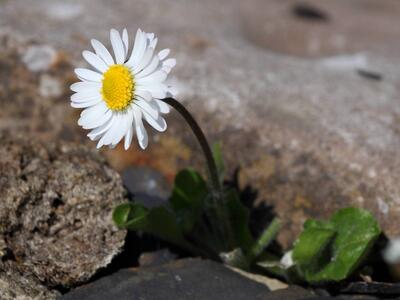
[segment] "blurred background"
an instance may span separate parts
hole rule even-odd
[[[69,1],[47,0],[0,0],[0,131],[8,135],[21,134],[28,139],[37,138],[50,143],[57,140],[85,143],[95,148],[76,124],[80,111],[69,107],[69,85],[75,81],[74,67],[85,65],[81,56],[82,51],[90,48],[90,39],[95,37],[109,46],[109,28],[128,29],[132,39],[138,27],[159,36],[159,49],[170,48],[178,63],[169,80],[179,91],[178,98],[196,117],[211,141],[221,141],[230,174],[240,167],[239,180],[242,187],[250,186],[257,196],[257,204],[270,206],[277,215],[282,216],[285,224],[279,238],[283,246],[291,245],[306,217],[327,217],[337,208],[353,205],[370,209],[379,220],[386,233],[392,236],[400,234],[400,228],[396,221],[400,212],[400,44],[400,0],[250,0],[246,1],[180,0],[170,1],[152,0],[118,1],[94,0]],[[150,178],[142,187],[144,193],[157,191],[166,196],[176,172],[185,166],[203,166],[203,157],[189,130],[176,113],[172,112],[167,118],[169,129],[162,135],[152,132],[148,150],[142,151],[135,144],[128,152],[119,147],[115,150],[100,150],[112,167],[136,181],[134,168],[140,167],[139,177]]]

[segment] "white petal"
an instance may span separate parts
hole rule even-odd
[[[170,58],[168,59],[164,61],[163,60],[163,65],[168,66],[171,68],[173,68],[176,64],[176,59],[174,58]]]
[[[127,132],[129,127],[128,126],[127,117],[128,119],[128,112],[124,112],[126,113],[121,114],[120,119],[121,117],[120,125],[115,131],[113,136],[111,142],[112,145],[115,146],[120,142]]]
[[[79,92],[89,90],[100,90],[101,88],[101,83],[93,82],[89,82],[85,81],[83,82],[79,82],[73,83],[70,87],[71,90],[75,92]]]
[[[133,128],[132,123],[131,123],[125,136],[124,145],[124,149],[127,150],[128,150],[131,144],[133,135]]]
[[[150,102],[152,100],[152,96],[150,92],[145,90],[141,90],[139,89],[135,91],[135,95],[140,97],[144,99],[145,100]]]
[[[126,151],[130,146],[132,141],[133,131],[133,110],[129,109],[131,110],[128,110],[128,115],[126,119],[127,125],[127,130],[125,135],[124,148]]]
[[[144,127],[142,119],[142,114],[140,110],[135,108],[134,107],[133,113],[134,111],[134,117],[136,133],[139,145],[143,150],[146,149],[146,148],[148,144],[148,136],[145,128]]]
[[[139,29],[138,30],[136,36],[134,47],[131,55],[127,63],[126,64],[131,67],[134,68],[140,61],[145,52],[147,45],[147,39],[146,34]]]
[[[143,85],[160,83],[164,81],[167,77],[167,73],[163,71],[159,70],[161,71],[157,71],[147,76],[142,78],[138,78],[136,82],[137,82],[138,85]]]
[[[154,72],[158,69],[160,65],[160,61],[158,57],[159,56],[154,56],[152,60],[142,71],[137,74],[136,74],[135,78],[142,78]]]
[[[134,57],[136,56],[138,51],[139,51],[139,43],[143,42],[142,41],[142,34],[140,28],[137,31],[135,38],[135,39],[132,52],[130,58],[129,57],[128,62],[132,62],[133,58]]]
[[[168,91],[168,89],[166,85],[164,84],[152,84],[154,85],[148,84],[150,85],[137,86],[137,92],[142,91],[147,91],[151,93],[152,95],[152,97],[160,99],[165,98]]]
[[[154,48],[154,50],[156,46],[158,41],[158,38],[154,38],[154,39],[149,41],[149,47]]]
[[[179,92],[178,89],[174,86],[168,86],[167,88],[167,92],[166,97],[175,97],[175,94],[176,96]]]
[[[149,40],[150,41],[154,40],[155,36],[155,34],[153,33],[147,33],[146,35]]]
[[[82,55],[87,62],[96,69],[102,73],[104,73],[108,68],[108,67],[104,61],[98,56],[92,52],[86,50],[84,51],[83,51]]]
[[[82,102],[71,102],[71,107],[78,108],[84,108],[92,106],[97,104],[101,102],[103,100],[95,99],[91,99],[93,100]]]
[[[72,95],[70,99],[71,99],[72,102],[86,102],[98,99],[99,101],[102,100],[101,96],[99,92],[95,90],[87,90],[85,91],[76,93]]]
[[[111,144],[116,134],[119,130],[122,119],[120,114],[118,113],[114,113],[113,116],[114,120],[111,126],[107,132],[102,136],[98,143],[97,148],[99,148],[104,145],[108,145]]]
[[[164,114],[166,114],[170,112],[170,108],[169,105],[164,102],[160,100],[154,99],[154,100],[157,104],[159,108],[159,111]]]
[[[114,64],[114,61],[111,55],[104,45],[100,42],[92,38],[91,43],[97,55],[109,66]]]
[[[159,113],[157,109],[157,107],[154,107],[150,104],[151,103],[141,99],[136,99],[133,103],[136,105],[145,112],[149,114],[152,118],[157,119],[159,115]]]
[[[102,80],[102,75],[98,73],[88,69],[81,68],[77,68],[76,70],[75,68],[75,72],[78,76],[79,77],[85,80],[95,82],[101,82]]]
[[[82,115],[78,121],[78,125],[82,126],[85,129],[92,129],[100,126],[107,122],[111,117],[112,113],[109,109],[105,110],[101,107],[103,103],[100,103],[95,106],[88,109],[94,109],[89,113],[85,113],[87,114]]]
[[[84,109],[81,113],[80,115],[81,117],[87,114],[91,114],[93,113],[103,115],[108,109],[108,108],[104,102],[102,102],[98,104],[89,108]]]
[[[167,129],[167,125],[165,119],[161,116],[160,116],[156,119],[152,118],[146,111],[142,111],[145,119],[153,128],[160,132],[162,132],[166,130]]]
[[[118,31],[114,29],[111,29],[110,32],[110,38],[116,61],[117,64],[123,64],[125,60],[125,49],[120,35]]]
[[[92,140],[97,140],[101,138],[105,132],[109,130],[110,126],[111,127],[114,120],[114,119],[112,114],[111,116],[107,122],[100,126],[92,130],[87,136]]]
[[[165,59],[168,55],[170,53],[170,49],[165,49],[161,50],[158,54],[158,56],[161,61]]]
[[[132,69],[133,72],[136,73],[137,73],[144,69],[151,61],[153,56],[154,50],[154,48],[148,48],[143,56],[143,57],[139,63],[138,62],[137,66]]]
[[[168,74],[171,70],[176,64],[176,59],[172,58],[165,60],[162,64],[162,69]]]
[[[129,49],[129,40],[128,33],[126,28],[124,28],[123,31],[122,35],[122,39],[124,44],[125,52],[125,57],[127,57]]]

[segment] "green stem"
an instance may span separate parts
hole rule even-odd
[[[175,99],[171,98],[166,98],[161,100],[168,104],[178,111],[186,121],[191,128],[199,143],[205,156],[207,163],[208,169],[213,190],[214,193],[221,194],[222,190],[219,178],[217,167],[213,157],[212,152],[205,136],[203,132],[198,124],[193,117],[189,112],[180,102]]]
[[[274,218],[267,228],[263,231],[261,235],[250,250],[249,255],[249,261],[252,261],[258,257],[270,244],[275,238],[281,227],[281,222],[279,218]]]
[[[222,241],[227,241],[228,245],[224,245],[228,249],[232,243],[232,233],[227,212],[223,202],[223,192],[216,163],[213,156],[211,149],[203,132],[194,118],[190,113],[180,102],[173,98],[166,98],[160,100],[173,107],[176,111],[180,113],[192,130],[200,145],[204,154],[207,164],[212,193],[212,208],[217,219],[218,220],[210,220],[214,225],[215,229],[220,232],[220,237]]]

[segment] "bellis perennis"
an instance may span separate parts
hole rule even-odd
[[[135,131],[141,149],[146,149],[148,143],[148,136],[143,123],[143,119],[154,128],[161,132],[166,130],[167,125],[162,115],[169,112],[169,106],[159,99],[173,96],[171,88],[165,82],[167,76],[176,63],[176,59],[167,58],[170,49],[165,49],[157,53],[155,51],[157,39],[153,33],[146,33],[138,29],[132,51],[129,51],[129,41],[127,29],[123,29],[122,36],[116,29],[111,29],[110,37],[114,58],[102,43],[94,39],[90,40],[95,52],[83,51],[83,57],[95,70],[80,68],[74,70],[81,81],[71,85],[71,90],[75,92],[71,97],[71,106],[77,108],[83,108],[78,124],[85,129],[91,130],[88,135],[89,139],[98,141],[97,147],[99,148],[104,145],[114,147],[124,138],[124,148],[129,149]]]

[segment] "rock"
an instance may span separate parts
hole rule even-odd
[[[43,74],[40,78],[39,88],[39,92],[41,96],[46,97],[58,97],[62,95],[63,90],[60,81],[53,77],[46,74]]]
[[[246,299],[268,299],[269,289],[263,285],[250,280],[227,268],[221,264],[206,260],[196,259],[183,259],[159,266],[135,269],[128,269],[122,270],[110,276],[103,278],[88,285],[80,287],[63,296],[62,300],[88,299],[87,300],[119,299],[121,300],[130,299],[164,299],[162,300],[177,299],[183,300],[190,299],[229,299],[233,300]]]
[[[274,291],[288,288],[288,284],[285,283],[277,279],[271,278],[266,276],[248,272],[245,271],[234,267],[228,266],[229,268],[238,273],[256,282],[263,284],[268,287],[271,291]]]
[[[11,135],[23,132],[27,134],[31,134],[42,140],[49,142],[55,140],[58,136],[62,136],[64,140],[72,140],[73,132],[81,137],[81,133],[76,128],[76,120],[72,120],[72,109],[68,107],[68,96],[66,93],[67,88],[66,81],[69,75],[66,71],[71,69],[71,66],[66,59],[58,55],[58,60],[52,68],[56,68],[43,73],[39,75],[32,72],[21,62],[19,54],[22,48],[23,53],[29,46],[0,34],[0,102],[3,108],[0,112],[0,131]]]
[[[55,49],[48,45],[33,45],[28,48],[22,58],[22,60],[30,71],[36,72],[48,70],[55,61],[56,57],[56,53]]]
[[[123,171],[122,176],[123,181],[124,185],[133,197],[135,201],[138,201],[142,203],[147,207],[151,207],[160,206],[165,204],[171,192],[171,187],[164,176],[157,171],[153,169],[146,167],[129,167]]]
[[[345,293],[354,294],[358,294],[377,295],[383,297],[400,297],[400,283],[376,282],[351,282],[342,288],[341,292]]]
[[[33,299],[38,300],[52,300],[62,295],[60,293],[54,290],[50,290],[33,277],[26,274],[22,274],[17,272],[12,264],[6,263],[4,264],[0,263],[0,299],[5,300],[29,300]]]
[[[311,292],[305,289],[298,286],[288,286],[290,287],[284,289],[280,289],[269,294],[267,299],[270,300],[279,300],[283,299],[288,300],[294,300],[307,299],[311,298],[316,295]]]
[[[54,1],[54,3],[52,3],[46,8],[45,12],[47,16],[51,19],[59,21],[65,21],[69,20],[74,19],[82,15],[82,10],[83,12],[82,6],[78,3],[70,3],[60,2]]]
[[[400,49],[399,43],[395,40],[399,38],[399,33],[388,30],[391,26],[396,26],[400,24],[398,17],[400,13],[399,4],[392,0],[384,0],[378,5],[373,1],[356,0],[351,2],[344,0],[335,1],[323,0],[302,0],[274,1],[252,0],[242,5],[242,9],[244,13],[244,30],[251,40],[256,44],[267,49],[286,54],[304,57],[319,57],[369,51],[379,52],[383,54],[396,55]]]
[[[124,190],[119,175],[106,164],[95,151],[79,145],[68,143],[55,143],[44,145],[36,141],[32,136],[26,135],[15,137],[1,135],[0,156],[0,237],[4,240],[2,260],[0,262],[0,273],[12,271],[27,277],[31,276],[47,287],[69,287],[85,281],[102,268],[106,267],[123,246],[126,232],[115,227],[111,219],[112,210],[118,204],[124,201]],[[26,294],[31,287],[27,285]],[[20,288],[25,289],[21,282]],[[10,288],[14,285],[11,281]]]
[[[303,298],[302,300],[343,300],[377,300],[378,298],[370,296],[359,295],[355,296],[345,295],[340,295],[335,297],[325,296],[313,297]]]
[[[149,252],[145,252],[140,255],[139,259],[139,263],[140,267],[146,267],[159,265],[167,263],[176,259],[177,255],[171,252],[167,249],[156,250],[158,251]]]
[[[170,80],[180,91],[179,99],[192,111],[211,141],[222,140],[229,173],[238,166],[242,166],[241,185],[249,184],[258,190],[259,202],[270,204],[285,223],[278,240],[289,248],[300,232],[303,222],[310,217],[327,218],[334,210],[347,206],[358,206],[372,211],[389,237],[400,236],[400,227],[393,221],[400,214],[400,169],[399,90],[400,33],[392,28],[399,28],[400,1],[392,0],[289,1],[234,0],[223,3],[210,0],[194,1],[113,1],[111,12],[109,1],[84,0],[79,2],[84,18],[55,19],[44,12],[54,0],[36,0],[34,5],[27,5],[25,0],[13,0],[0,3],[0,30],[5,27],[11,36],[28,38],[66,52],[76,65],[83,66],[81,51],[90,48],[89,39],[95,37],[110,45],[108,29],[118,24],[129,29],[131,36],[137,27],[159,34],[159,46],[171,48],[178,62]],[[37,99],[25,97],[26,89],[18,88],[16,94],[9,86],[9,73],[17,82],[20,75],[10,65],[1,77],[6,96],[0,97],[7,104],[0,114],[0,127],[17,132],[22,126],[48,140],[59,138],[89,142],[75,124],[78,112],[73,115],[68,107],[68,95],[63,96],[66,102],[57,106],[52,103],[44,108],[41,99],[25,105],[20,99]],[[189,166],[204,169],[204,160],[192,135],[180,117],[173,113],[167,118],[169,131],[161,135],[150,133],[150,147],[144,152],[135,147],[126,153],[121,147],[104,153],[115,168],[122,170],[133,164],[147,165],[162,172],[171,181],[180,168]],[[73,68],[69,67],[70,80],[65,80],[66,87],[73,77]],[[29,86],[34,92],[37,87],[33,80]],[[101,29],[98,23],[99,15],[102,19]]]

